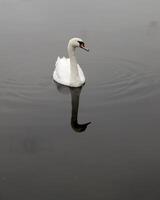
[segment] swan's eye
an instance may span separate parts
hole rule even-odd
[[[85,46],[84,42],[80,41],[78,41],[78,42],[80,46],[81,47],[85,47]]]

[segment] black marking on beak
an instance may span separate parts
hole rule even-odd
[[[84,49],[84,50],[88,51],[90,50],[85,47],[85,43],[81,41],[78,41],[79,43],[80,48]]]

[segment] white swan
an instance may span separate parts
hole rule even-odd
[[[68,44],[68,52],[69,58],[65,58],[65,57],[62,58],[58,57],[55,65],[55,69],[53,73],[53,79],[60,84],[72,87],[79,87],[85,83],[85,78],[83,72],[76,59],[75,54],[76,47],[79,47],[87,51],[89,51],[90,50],[86,48],[84,43],[82,39],[78,38],[71,38]]]

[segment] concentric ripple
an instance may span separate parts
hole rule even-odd
[[[47,79],[41,79],[40,81],[36,81],[28,82],[21,80],[9,79],[5,78],[7,79],[1,79],[0,84],[0,92],[1,94],[0,99],[1,111],[7,112],[9,111],[21,109],[26,110],[28,106],[33,105],[36,107],[37,104],[48,104],[45,102],[48,102],[50,97],[48,94],[49,93],[48,90],[50,89],[50,85],[52,85],[51,80]]]
[[[104,97],[103,100],[102,104],[119,102],[128,101],[136,101],[142,99],[148,98],[156,95],[160,93],[160,72],[159,68],[144,65],[141,63],[123,59],[114,60],[116,59],[110,59],[111,61],[107,63],[107,64],[103,66],[101,74],[101,78],[96,88],[96,92],[100,95]]]

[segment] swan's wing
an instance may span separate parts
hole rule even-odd
[[[70,64],[69,59],[64,57],[62,58],[58,57],[55,65],[55,69],[53,74],[53,78],[56,82],[66,85],[68,85],[70,80],[69,78],[70,76]]]
[[[85,83],[85,77],[83,72],[79,64],[76,66],[78,66],[78,70],[80,79],[82,83]]]
[[[70,59],[68,58],[63,57],[63,58],[58,57],[55,65],[55,69],[53,73],[53,79],[57,82],[61,84],[69,86],[71,85],[70,82]],[[81,85],[85,82],[85,78],[83,72],[81,68],[78,63],[78,66],[77,64],[80,80],[80,85]]]

